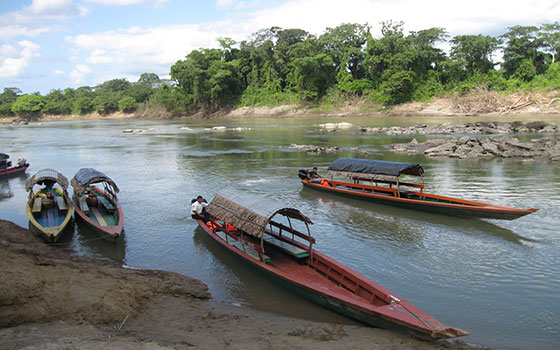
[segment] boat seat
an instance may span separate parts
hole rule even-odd
[[[56,200],[59,210],[65,211],[68,210],[68,207],[66,202],[62,196],[55,196]]]
[[[107,210],[107,211],[111,212],[115,211],[115,206],[106,198],[104,196],[98,195],[97,197],[99,201]]]
[[[42,197],[35,197],[33,204],[32,212],[34,213],[38,213],[41,212],[42,206]]]
[[[109,226],[103,217],[98,208],[92,207],[91,210],[100,226]]]
[[[264,241],[278,248],[288,254],[293,256],[297,258],[305,258],[309,256],[308,252],[303,249],[284,241],[282,241],[272,236],[267,235],[264,237]]]

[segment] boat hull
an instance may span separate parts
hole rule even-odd
[[[422,193],[423,199],[414,199],[397,197],[393,195],[381,194],[358,190],[356,188],[373,189],[378,189],[381,193],[384,188],[374,186],[362,185],[357,185],[349,183],[333,182],[344,185],[331,187],[302,180],[304,187],[309,188],[328,193],[333,193],[351,198],[363,200],[374,203],[394,206],[402,208],[452,216],[463,217],[508,220],[513,220],[537,211],[539,209],[520,209],[512,207],[502,206],[479,202],[464,200],[458,198]],[[416,194],[419,192],[407,192]]]
[[[429,328],[425,327],[420,320],[406,313],[402,307],[389,303],[381,307],[369,303],[356,297],[349,296],[348,291],[344,291],[340,294],[333,293],[332,288],[327,288],[318,280],[328,280],[328,278],[308,267],[311,273],[298,274],[297,270],[291,271],[283,271],[271,265],[256,259],[228,243],[214,232],[201,220],[197,220],[200,226],[212,239],[237,256],[277,283],[309,300],[341,314],[372,326],[401,332],[421,339],[428,340],[440,339],[468,335],[468,332],[445,326],[405,301],[401,301],[402,305],[406,305],[406,310],[412,310],[417,315],[433,326]],[[382,287],[319,252],[314,251],[313,256],[307,261],[321,261],[321,265],[330,266],[346,273],[351,273],[354,278],[361,283],[367,284],[370,288],[375,284],[375,289],[378,294],[401,299]],[[300,265],[295,269],[305,269],[307,265]]]
[[[113,242],[117,241],[122,234],[124,223],[124,215],[121,206],[117,203],[115,206],[115,213],[113,214],[118,219],[114,220],[115,225],[105,225],[99,222],[82,210],[80,203],[81,199],[74,194],[73,198],[76,216],[80,222],[86,225],[95,232],[102,236],[106,241]],[[98,196],[102,196],[109,201],[108,196],[100,189],[92,185],[92,189],[96,192]],[[110,202],[114,205],[116,203]]]
[[[0,169],[0,178],[1,178],[20,175],[24,173],[27,169],[29,166],[29,164],[24,165],[26,166],[21,166],[4,168]]]
[[[44,209],[38,214],[33,214],[32,204],[34,200],[40,193],[40,190],[26,203],[26,213],[29,220],[29,226],[31,230],[41,235],[48,243],[56,243],[64,233],[66,228],[68,227],[73,215],[73,206],[68,196],[59,192],[59,196],[62,196],[67,206],[66,214],[64,214],[56,208]]]

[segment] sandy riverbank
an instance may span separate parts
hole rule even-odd
[[[342,348],[365,349],[423,350],[446,349],[474,349],[460,341],[425,343],[393,332],[362,326],[334,324],[297,319],[213,301],[204,283],[175,273],[124,268],[110,262],[75,256],[69,251],[47,245],[27,230],[7,221],[0,220],[0,333],[1,349],[184,349],[196,347],[202,349],[338,349]]]
[[[299,105],[284,105],[272,107],[261,107],[257,106],[223,109],[210,113],[202,113],[173,117],[160,110],[154,113],[146,112],[128,113],[118,112],[107,115],[92,113],[85,115],[43,115],[37,121],[95,120],[112,119],[151,119],[155,120],[176,119],[230,119],[263,118],[348,117],[374,117],[401,116],[414,117],[438,116],[445,117],[478,116],[485,117],[489,116],[520,115],[560,115],[560,101],[559,92],[555,90],[545,91],[519,92],[505,96],[494,92],[476,91],[466,95],[454,95],[435,98],[429,101],[404,103],[396,106],[384,106],[372,104],[365,97],[350,99],[343,105],[335,107],[331,107],[327,110],[315,106]],[[0,123],[17,123],[21,121],[18,117],[0,119]]]

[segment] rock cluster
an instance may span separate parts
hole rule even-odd
[[[323,146],[307,145],[302,145],[292,144],[288,147],[290,148],[294,148],[300,151],[304,151],[310,153],[335,153],[341,150],[338,146],[328,147]]]
[[[468,158],[510,158],[529,159],[534,160],[539,159],[553,161],[560,161],[560,136],[552,136],[541,138],[536,138],[528,142],[521,142],[518,138],[503,136],[495,137],[467,137],[427,140],[426,142],[420,143],[413,139],[412,142],[403,144],[393,144],[389,146],[390,150],[397,152],[401,152],[413,154],[421,153],[427,156],[439,157],[439,156],[463,159]]]
[[[474,134],[503,134],[526,133],[552,133],[560,131],[556,124],[548,124],[544,122],[530,122],[526,123],[518,122],[476,122],[474,123],[467,123],[460,125],[445,123],[447,124],[429,126],[424,124],[413,126],[374,127],[360,127],[361,132],[382,133],[392,135],[412,135],[417,134],[421,135],[434,134],[461,134],[465,135]]]

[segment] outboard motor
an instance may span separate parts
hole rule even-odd
[[[303,180],[306,179],[308,179],[308,175],[309,171],[306,169],[299,169],[298,172],[298,177]]]

